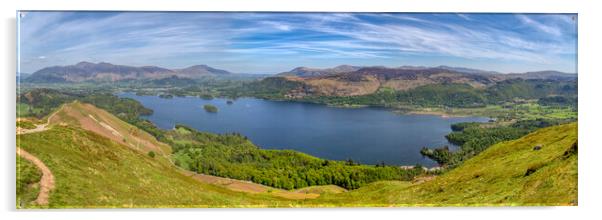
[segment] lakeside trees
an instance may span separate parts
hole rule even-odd
[[[485,126],[487,123],[459,123],[452,125],[453,132],[445,136],[449,142],[459,146],[459,150],[452,152],[448,146],[439,147],[432,149],[424,147],[420,152],[422,155],[434,160],[442,165],[450,167],[455,167],[459,165],[464,161],[478,154],[494,144],[504,141],[517,139],[537,129],[574,121],[571,119],[537,119],[535,120],[522,120],[510,125]]]
[[[382,165],[377,166],[369,165],[361,165],[354,162],[325,160],[290,150],[267,150],[261,149],[252,144],[247,138],[237,133],[220,135],[201,132],[178,124],[175,130],[169,131],[165,134],[166,140],[173,148],[176,165],[195,172],[250,181],[277,188],[292,189],[316,185],[337,185],[349,189],[355,189],[368,183],[380,180],[410,180],[424,171],[420,168],[409,170],[403,170],[398,167]]]

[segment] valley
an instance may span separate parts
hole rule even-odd
[[[18,146],[42,160],[55,176],[56,186],[49,194],[48,204],[35,202],[35,195],[38,191],[36,173],[29,174],[18,196],[21,208],[116,207],[289,207],[448,205],[576,205],[576,185],[571,185],[571,171],[577,162],[565,148],[577,140],[570,132],[576,132],[577,108],[576,78],[566,74],[551,72],[509,74],[448,67],[402,67],[398,68],[343,66],[328,69],[300,68],[274,76],[240,76],[203,65],[153,74],[139,72],[149,67],[132,68],[104,63],[80,63],[72,66],[58,67],[64,74],[49,74],[48,69],[34,73],[24,80],[18,99]],[[564,149],[567,159],[541,159],[523,150],[521,155],[493,153],[508,163],[521,164],[516,158],[533,157],[535,165],[528,162],[526,170],[549,166],[559,172],[549,177],[526,175],[520,180],[510,180],[509,167],[499,167],[500,162],[485,165],[479,157],[498,150],[498,145],[520,149],[527,148],[512,143],[519,140],[539,146],[543,140],[529,135],[550,136],[555,132],[569,138],[556,147],[554,155]],[[553,198],[544,199],[536,196],[549,193],[549,188],[539,186],[541,181],[551,184],[565,184],[575,188]],[[516,187],[522,186],[540,200],[533,201],[503,187],[493,192],[498,183]],[[473,178],[486,178],[492,185],[480,185],[463,175],[476,172],[474,166],[484,167]],[[85,197],[66,196],[73,193],[84,193],[89,185],[99,189]],[[469,199],[471,194],[460,194],[468,189],[488,196]],[[136,193],[155,191],[145,195],[128,196],[131,185],[137,187]],[[108,184],[118,179],[128,180],[115,185]],[[502,171],[509,175],[496,175]]]

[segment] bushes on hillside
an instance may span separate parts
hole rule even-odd
[[[569,122],[572,120],[546,119],[537,119],[535,120],[523,120],[507,126],[480,126],[486,123],[460,123],[452,125],[452,132],[446,136],[449,142],[460,147],[456,152],[451,152],[447,146],[431,149],[425,147],[420,151],[422,155],[436,161],[441,165],[452,167],[458,166],[464,161],[478,154],[494,144],[504,141],[517,139],[537,129]]]

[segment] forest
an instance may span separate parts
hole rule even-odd
[[[383,164],[373,165],[362,165],[351,160],[343,161],[325,160],[291,150],[268,150],[260,149],[244,136],[237,133],[219,135],[197,131],[191,128],[178,124],[175,129],[166,131],[163,139],[172,146],[175,164],[185,169],[199,173],[250,181],[273,187],[287,189],[295,189],[317,185],[336,185],[348,189],[356,189],[368,183],[380,180],[411,180],[415,176],[423,173],[422,168],[418,166],[414,169],[405,170],[395,166],[388,166]]]

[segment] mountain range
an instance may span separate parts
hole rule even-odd
[[[317,68],[303,67],[299,67],[295,68],[290,71],[277,74],[277,76],[294,76],[305,77],[320,76],[339,73],[351,72],[356,71],[362,68],[362,67],[357,66],[345,65],[340,65],[333,68],[322,68],[324,69]]]
[[[403,66],[392,68],[380,66],[364,66],[340,65],[332,68],[320,68],[298,67],[286,72],[273,75],[277,77],[283,77],[288,80],[306,82],[310,85],[315,84],[337,84],[344,83],[351,87],[357,84],[374,84],[373,86],[364,85],[370,87],[375,87],[376,83],[399,90],[405,90],[423,85],[437,83],[466,83],[476,87],[483,87],[498,81],[512,78],[535,79],[574,79],[578,75],[552,71],[545,71],[521,73],[513,73],[505,74],[497,72],[459,67],[441,66],[434,67],[414,66]],[[25,81],[35,83],[62,83],[91,81],[96,82],[100,81],[147,80],[163,79],[173,77],[189,79],[197,79],[209,76],[223,76],[234,75],[229,71],[215,68],[205,65],[196,65],[180,69],[171,69],[155,66],[143,66],[139,67],[113,64],[104,62],[97,63],[81,62],[74,65],[46,67],[31,74]],[[342,87],[331,88],[331,90],[348,90]],[[338,93],[335,91],[330,91],[325,93]],[[351,94],[363,92],[359,91]]]
[[[575,78],[576,74],[550,70],[519,73],[504,73],[493,71],[461,67],[457,67],[442,65],[434,67],[418,66],[414,66],[406,65],[392,68],[381,66],[362,66],[341,65],[331,68],[321,68],[301,67],[297,67],[289,71],[276,74],[276,76],[288,76],[309,77],[313,77],[344,73],[354,72],[363,69],[370,68],[374,70],[380,69],[385,70],[395,69],[409,71],[417,71],[435,69],[442,71],[448,71],[466,74],[485,75],[496,75],[501,78],[512,78],[535,79],[560,78]]]
[[[28,82],[41,83],[74,82],[97,81],[111,81],[132,80],[159,79],[176,76],[183,78],[189,78],[194,79],[206,76],[225,75],[232,74],[228,71],[210,67],[206,65],[196,65],[181,69],[170,69],[154,66],[145,66],[139,67],[120,65],[116,65],[104,62],[97,63],[85,62],[81,62],[74,65],[46,67],[33,73],[27,80]]]
[[[347,66],[340,66],[333,68],[322,69],[299,67],[287,72],[275,75],[283,78],[287,81],[302,85],[287,92],[287,97],[298,98],[310,95],[315,96],[352,96],[372,94],[381,89],[386,88],[398,91],[405,91],[430,84],[467,84],[475,88],[485,88],[509,79],[519,79],[529,80],[533,79],[544,80],[575,80],[578,74],[571,74],[554,71],[546,71],[505,74],[497,72],[458,67],[440,66],[436,67],[404,66],[393,68],[378,66],[367,67]]]

